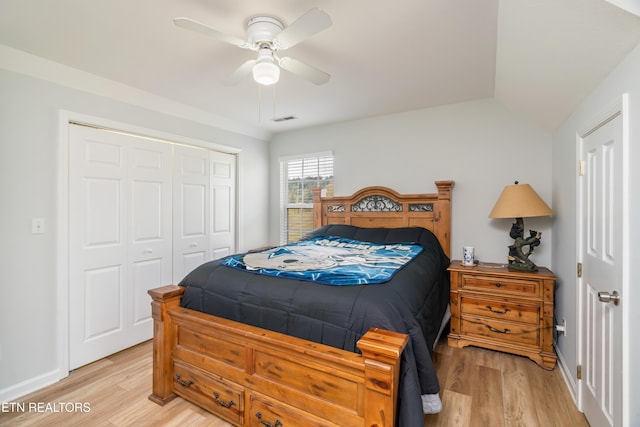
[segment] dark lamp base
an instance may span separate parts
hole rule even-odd
[[[509,269],[522,271],[529,272],[534,272],[538,270],[538,267],[532,262],[528,260],[527,261],[526,263],[518,262],[517,260],[513,260],[509,259],[508,262],[508,267]]]
[[[516,222],[512,224],[512,227],[510,233],[510,237],[514,239],[514,243],[509,246],[508,263],[508,268],[521,271],[532,272],[537,271],[537,266],[528,258],[532,254],[534,248],[540,245],[541,233],[533,230],[529,230],[529,236],[525,238],[524,235],[524,224],[522,218],[516,218]],[[524,250],[526,247],[528,250]]]

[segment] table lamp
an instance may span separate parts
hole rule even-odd
[[[550,216],[554,213],[529,184],[519,184],[517,180],[514,185],[506,185],[488,217],[491,218],[515,218],[516,222],[511,226],[510,237],[514,239],[514,243],[509,246],[508,263],[508,268],[524,271],[537,271],[537,266],[528,258],[540,244],[541,233],[533,230],[529,230],[529,236],[525,237],[523,218],[528,217]]]

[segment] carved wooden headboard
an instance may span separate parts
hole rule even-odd
[[[393,228],[418,226],[431,230],[438,238],[446,254],[450,257],[451,217],[451,192],[455,181],[435,181],[438,192],[433,194],[418,194],[402,195],[388,188],[379,186],[367,187],[358,191],[350,196],[321,197],[319,189],[313,189],[314,207],[314,227],[330,224],[347,224],[366,228],[379,227]]]

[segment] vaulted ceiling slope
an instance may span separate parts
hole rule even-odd
[[[233,0],[120,0],[98,1],[74,0],[0,0],[0,44],[157,95],[206,113],[270,133],[299,128],[419,109],[489,97],[497,98],[509,108],[548,131],[553,131],[640,40],[640,18],[604,0],[281,0],[263,1]],[[224,78],[242,63],[255,57],[253,52],[174,26],[174,17],[189,17],[236,37],[245,38],[247,19],[260,15],[274,16],[288,25],[314,6],[323,9],[331,16],[332,26],[288,50],[286,54],[331,73],[331,81],[318,87],[283,70],[280,81],[274,86],[260,87],[248,77],[235,86],[225,86]],[[272,119],[292,115],[294,120],[278,122]]]

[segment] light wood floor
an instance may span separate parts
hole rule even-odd
[[[448,347],[444,337],[436,348],[434,359],[441,387],[441,397],[443,404],[443,411],[439,414],[425,416],[425,426],[522,427],[576,427],[589,426],[583,414],[578,411],[570,395],[559,368],[550,371],[542,368],[527,358],[474,347],[466,347],[462,349]]]
[[[449,348],[444,338],[435,350],[434,358],[442,389],[443,411],[439,414],[425,416],[425,426],[480,426],[573,427],[588,426],[584,416],[577,411],[558,369],[547,371],[525,358],[472,347],[461,349]],[[8,412],[6,406],[0,410],[0,426],[194,426],[227,427],[227,423],[179,398],[161,408],[147,399],[151,388],[151,343],[147,342],[106,358],[72,372],[68,378],[12,403],[16,411]],[[24,404],[25,412],[20,411],[19,404]],[[78,408],[73,412],[64,412]]]

